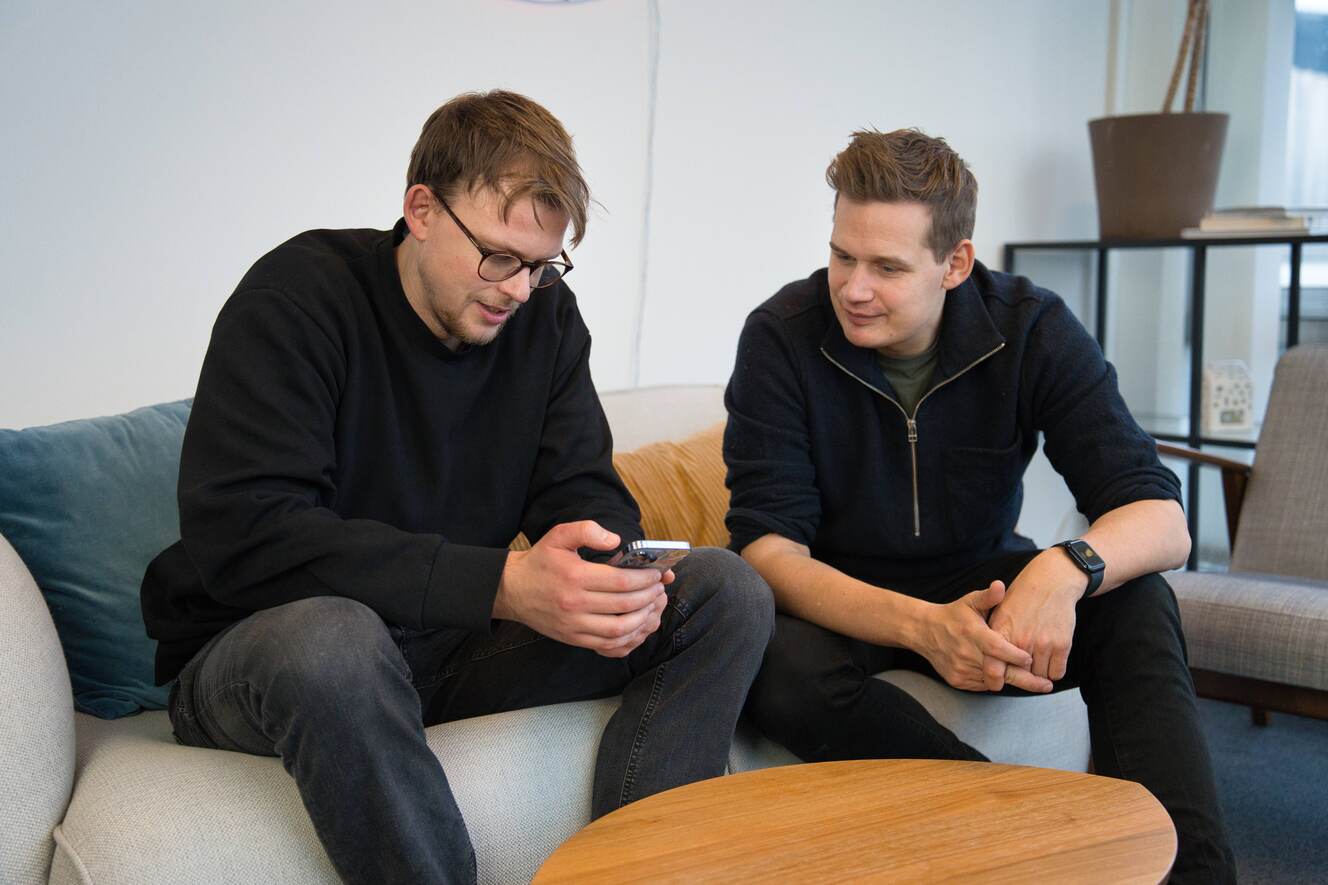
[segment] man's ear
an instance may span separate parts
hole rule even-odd
[[[975,250],[972,241],[965,238],[953,249],[949,257],[947,270],[941,286],[948,291],[954,289],[968,279],[972,272],[975,260]]]
[[[415,184],[410,187],[405,195],[403,203],[403,216],[412,236],[419,241],[426,241],[437,216],[435,201],[432,191],[424,184]]]

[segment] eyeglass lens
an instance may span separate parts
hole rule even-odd
[[[519,258],[505,253],[494,253],[485,257],[480,264],[479,271],[481,278],[491,282],[501,282],[517,274],[523,266]],[[560,278],[564,268],[558,264],[544,264],[532,272],[530,282],[531,288],[542,288],[553,284]]]

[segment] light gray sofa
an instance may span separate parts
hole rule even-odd
[[[0,883],[135,883],[308,883],[337,881],[290,779],[277,759],[182,747],[174,742],[165,712],[155,711],[109,721],[73,712],[68,671],[47,606],[27,568],[7,542],[0,538]],[[589,820],[590,779],[599,734],[617,702],[611,699],[543,707],[430,727],[427,739],[446,769],[476,848],[482,882],[527,882],[547,855]],[[913,694],[960,736],[996,760],[1085,771],[1090,755],[1085,709],[1077,690],[1046,697],[1009,698],[959,692],[916,673],[891,671],[881,676]],[[619,452],[662,438],[681,438],[724,419],[720,387],[673,387],[609,393],[603,397]],[[729,761],[733,771],[795,762],[784,749],[740,726]]]

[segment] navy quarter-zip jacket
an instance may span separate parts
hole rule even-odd
[[[825,268],[786,286],[750,314],[739,341],[734,372],[725,394],[729,417],[724,442],[731,501],[727,522],[735,552],[770,532],[810,547],[812,556],[854,577],[879,586],[950,575],[997,555],[1036,548],[1032,541],[1014,533],[1023,498],[1023,476],[1042,433],[1049,461],[1066,481],[1081,512],[1091,521],[1127,503],[1151,499],[1181,500],[1179,481],[1158,459],[1154,440],[1137,425],[1119,394],[1115,371],[1060,297],[1024,278],[993,272],[978,262],[970,278],[945,296],[936,373],[912,415],[903,411],[879,366],[876,352],[849,344],[832,310]]]

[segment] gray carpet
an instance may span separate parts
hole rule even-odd
[[[1270,883],[1328,883],[1328,722],[1273,712],[1267,728],[1252,725],[1248,708],[1210,700],[1200,700],[1200,713],[1213,757],[1219,795],[1238,865],[1240,881],[1246,885]]]

